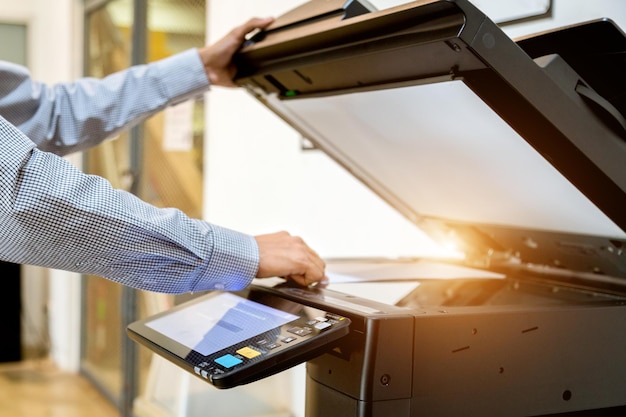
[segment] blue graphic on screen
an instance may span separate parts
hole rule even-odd
[[[245,340],[283,325],[298,318],[298,316],[246,299],[230,293],[223,293],[210,298],[149,322],[145,325],[185,346],[207,356]]]

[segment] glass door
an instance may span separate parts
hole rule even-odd
[[[204,127],[204,104],[202,98],[181,104],[157,114],[138,127],[85,153],[85,171],[105,177],[117,188],[132,192],[151,204],[162,207],[176,207],[193,217],[202,217],[202,162]],[[204,45],[206,14],[205,0],[110,0],[106,1],[86,1],[85,75],[101,77],[126,68],[132,64],[155,61],[187,49]],[[122,415],[132,415],[132,403],[137,394],[144,389],[152,355],[128,339],[125,333],[126,324],[173,303],[173,297],[129,289],[96,276],[86,276],[83,288],[83,335],[81,369],[103,393],[119,408]]]

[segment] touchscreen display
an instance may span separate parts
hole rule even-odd
[[[146,323],[148,327],[203,355],[207,356],[248,339],[298,319],[298,316],[246,299],[231,293],[223,293]]]
[[[170,310],[129,324],[127,331],[131,338],[181,367],[219,388],[228,388],[255,381],[316,357],[334,347],[335,341],[349,333],[350,319],[285,297],[271,289],[252,286],[240,293],[222,292],[212,292],[179,305]]]

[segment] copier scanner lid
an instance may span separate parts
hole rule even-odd
[[[277,19],[273,25],[251,38],[236,57],[239,72],[236,81],[410,220],[428,232],[457,236],[473,254],[507,254],[527,262],[602,276],[626,278],[626,153],[625,86],[621,76],[607,86],[606,71],[626,74],[626,63],[618,58],[626,51],[625,35],[612,21],[604,19],[532,37],[516,43],[469,1],[461,0],[421,0],[385,8],[385,1],[313,0]]]

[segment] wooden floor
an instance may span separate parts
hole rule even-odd
[[[111,404],[102,397],[84,377],[76,374],[60,372],[47,360],[37,360],[17,363],[0,364],[0,417],[118,417],[119,413]]]

